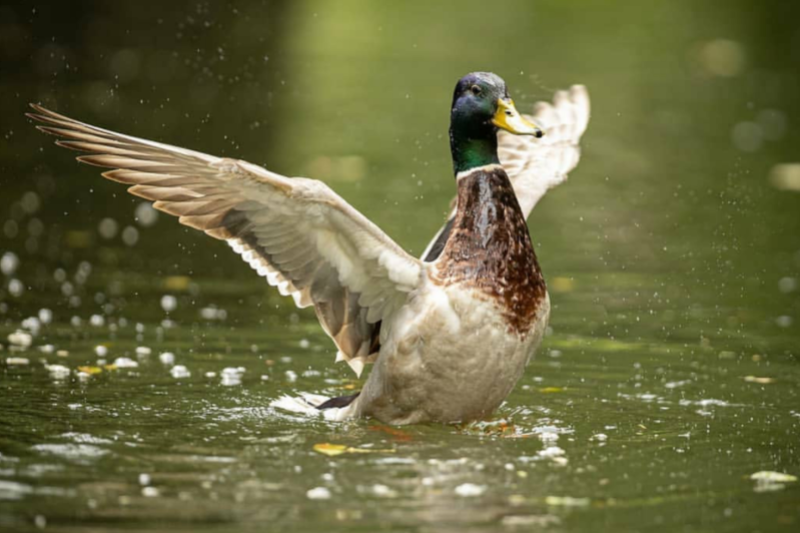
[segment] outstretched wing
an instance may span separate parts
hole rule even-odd
[[[590,105],[588,93],[583,85],[574,85],[567,91],[556,92],[552,103],[542,102],[535,104],[533,116],[526,116],[545,131],[544,137],[518,136],[501,130],[498,134],[498,152],[499,158],[510,179],[522,210],[526,218],[547,191],[565,181],[569,172],[576,167],[580,158],[580,138],[587,128],[590,115]],[[453,203],[448,220],[431,242],[422,256],[426,262],[436,260],[449,236],[455,211]]]
[[[345,359],[358,374],[375,348],[376,324],[406,302],[408,293],[419,285],[424,269],[422,263],[405,252],[376,226],[323,183],[312,179],[284,177],[247,162],[214,156],[116,133],[79,122],[32,104],[37,113],[27,116],[45,124],[38,129],[62,138],[57,145],[89,153],[77,158],[81,162],[115,169],[102,174],[106,178],[129,185],[129,193],[154,201],[154,208],[179,217],[181,223],[228,242],[255,270],[284,295],[291,295],[299,308],[314,305],[320,321],[339,349],[337,360]]]

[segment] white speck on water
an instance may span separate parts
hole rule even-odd
[[[306,339],[301,339],[299,342],[299,344],[300,348],[304,349],[308,349],[310,346],[310,341],[309,341]]]
[[[296,381],[298,376],[297,376],[296,372],[295,372],[291,370],[287,370],[285,373],[286,380],[290,382],[294,382]]]
[[[90,318],[89,322],[91,326],[98,327],[102,327],[105,323],[105,318],[101,315],[97,314],[93,314]]]
[[[397,492],[385,485],[381,484],[376,484],[371,487],[372,491],[376,496],[386,498],[392,498],[397,497]]]
[[[108,218],[103,218],[98,225],[98,232],[103,239],[109,240],[115,237],[118,231],[118,223],[114,219]]]
[[[5,359],[8,366],[22,366],[29,365],[30,362],[28,358],[18,357],[9,357]]]
[[[793,292],[797,290],[798,284],[797,279],[792,277],[784,277],[779,280],[778,287],[781,293],[787,294]]]
[[[465,497],[474,497],[482,495],[486,490],[488,488],[484,485],[478,485],[471,483],[464,483],[456,487],[454,491],[458,496]]]
[[[53,318],[53,314],[51,310],[46,308],[43,308],[38,311],[38,315],[39,321],[43,324],[47,324],[51,323]]]
[[[216,372],[210,371],[205,373],[205,377],[208,378],[215,378],[217,374]]]
[[[34,518],[34,525],[39,529],[45,529],[47,524],[47,520],[45,516],[40,514],[37,514]]]
[[[53,364],[51,365],[45,365],[45,368],[49,373],[52,378],[56,380],[61,380],[65,379],[69,377],[71,372],[69,368],[63,365],[57,364]]]
[[[126,357],[120,357],[116,358],[113,364],[118,368],[138,368],[139,364],[138,362]]]
[[[787,315],[783,315],[776,318],[776,323],[779,327],[786,328],[790,327],[792,325],[793,321],[792,317]]]
[[[0,272],[7,276],[11,276],[17,269],[20,263],[18,256],[14,253],[9,251],[4,253],[0,259]]]
[[[236,368],[228,367],[223,369],[221,373],[221,384],[224,386],[231,386],[240,385],[241,383],[242,376],[245,370],[243,367]]]
[[[27,348],[31,346],[32,342],[32,335],[25,331],[21,330],[17,330],[7,336],[7,340],[12,344],[23,348]]]
[[[162,364],[171,366],[174,365],[175,361],[175,357],[174,353],[170,352],[164,352],[159,355],[159,359]]]
[[[599,442],[603,442],[607,441],[608,437],[606,434],[602,433],[598,433],[598,434],[593,435],[590,440],[596,441]]]
[[[331,494],[330,490],[324,487],[317,487],[307,491],[306,495],[308,499],[315,500],[326,500],[331,498]]]
[[[56,352],[56,356],[61,357],[68,357],[69,355],[69,351],[67,350],[62,350],[57,350]]]
[[[674,381],[665,383],[665,388],[670,389],[681,387],[687,384],[691,383],[691,380],[682,380],[680,381]]]
[[[54,345],[50,344],[46,344],[38,347],[39,351],[46,354],[50,354],[54,352],[56,350],[55,349]]]
[[[152,349],[148,347],[142,346],[138,346],[135,350],[137,356],[144,357],[151,355],[152,351]]]
[[[268,381],[270,379],[269,375],[261,375],[261,378],[259,378],[263,381]]]
[[[679,405],[684,406],[695,405],[703,407],[711,406],[715,406],[726,407],[732,405],[727,402],[722,400],[714,399],[704,399],[693,401],[685,399],[679,400]]]
[[[38,317],[28,317],[21,322],[22,329],[26,329],[34,335],[36,335],[39,333],[42,324]]]
[[[591,502],[589,498],[578,498],[566,496],[562,497],[558,496],[548,496],[544,499],[546,504],[552,506],[577,507],[583,507],[588,506]]]
[[[140,485],[145,486],[150,485],[151,481],[151,477],[149,474],[145,473],[140,473],[138,477],[138,481]]]
[[[33,488],[29,485],[7,480],[0,480],[0,501],[19,500],[23,499],[27,495],[33,493]]]
[[[20,280],[16,279],[11,279],[8,284],[8,291],[13,297],[17,297],[21,296],[24,291],[24,284]]]
[[[155,487],[149,486],[145,486],[147,487],[143,487],[141,492],[144,497],[158,497],[160,494],[159,490]]]
[[[135,217],[138,224],[143,227],[148,227],[152,226],[157,222],[159,214],[149,202],[141,202],[135,209]]]
[[[127,226],[122,233],[122,240],[127,246],[132,247],[136,245],[139,239],[139,232],[135,227],[131,226]]]
[[[70,459],[96,458],[108,454],[108,450],[89,444],[73,444],[40,444],[32,446],[34,450],[59,456]]]
[[[183,365],[175,365],[170,371],[171,375],[176,379],[189,378],[191,375],[190,371]]]
[[[177,306],[177,298],[172,295],[167,294],[162,297],[160,303],[163,310],[168,313],[174,311]]]
[[[94,347],[95,354],[99,357],[103,357],[107,356],[108,352],[108,348],[106,346],[102,345],[98,345]]]
[[[559,434],[555,432],[549,431],[545,431],[538,434],[539,437],[542,442],[549,443],[556,442],[559,438]]]
[[[203,319],[208,320],[215,320],[224,321],[227,317],[227,311],[223,309],[220,309],[213,305],[211,306],[205,307],[200,310],[200,314]]]
[[[565,451],[559,447],[555,446],[551,446],[541,450],[537,454],[538,456],[544,458],[551,458],[565,455]]]

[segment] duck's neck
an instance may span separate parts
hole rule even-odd
[[[475,131],[466,131],[453,125],[450,130],[450,141],[455,175],[459,174],[476,168],[499,163],[497,152],[498,143],[495,130],[490,127],[481,128]]]

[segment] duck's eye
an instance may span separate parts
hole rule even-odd
[[[481,89],[478,85],[472,85],[470,88],[471,93],[477,96],[481,94],[482,90]]]

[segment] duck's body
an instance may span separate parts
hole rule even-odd
[[[451,141],[458,192],[454,212],[419,261],[408,255],[381,231],[319,181],[279,176],[245,162],[220,158],[100,129],[34,106],[42,114],[30,116],[46,124],[45,131],[69,139],[60,145],[94,153],[79,160],[116,169],[103,176],[131,185],[130,192],[155,201],[155,208],[179,216],[181,222],[229,243],[248,263],[284,294],[291,295],[299,307],[314,306],[321,324],[339,348],[337,360],[346,360],[359,375],[365,363],[376,363],[360,394],[332,399],[318,406],[331,418],[373,417],[390,424],[468,421],[488,417],[510,393],[541,341],[550,312],[549,299],[525,220],[536,201],[577,163],[577,142],[588,121],[588,100],[582,88],[573,89],[569,103],[548,108],[562,113],[553,120],[555,138],[530,154],[531,144],[505,142],[499,147],[510,164],[499,164],[497,128],[538,139],[542,131],[517,113],[501,79],[485,72],[464,76],[456,88],[451,116]],[[564,117],[565,110],[575,110],[575,117]],[[516,182],[506,173],[513,168]],[[530,177],[532,167],[541,174]]]
[[[493,413],[511,391],[541,341],[549,315],[549,298],[513,188],[502,166],[491,165],[467,171],[458,178],[458,208],[452,231],[442,252],[434,262],[428,263],[425,280],[419,289],[410,294],[408,301],[382,330],[380,355],[360,395],[341,416],[364,415],[400,423],[416,423],[428,421],[456,421],[482,419]]]

